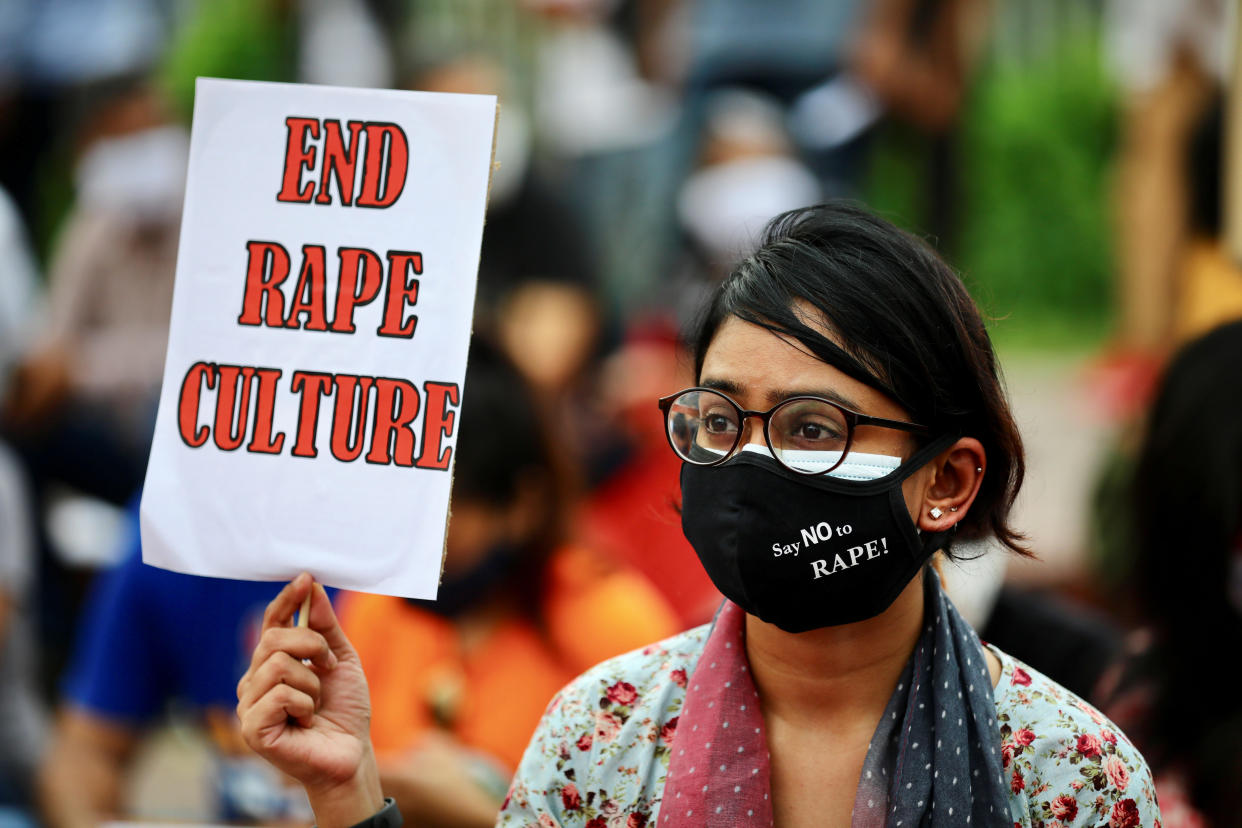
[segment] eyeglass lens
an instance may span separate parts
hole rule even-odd
[[[849,442],[849,428],[842,410],[829,403],[815,400],[794,399],[776,408],[771,414],[767,431],[769,447],[780,462],[792,470],[807,474],[828,472],[839,466],[845,457]],[[680,395],[671,402],[666,420],[670,443],[681,458],[689,462],[703,465],[718,462],[738,448],[741,429],[741,415],[735,404],[721,394],[703,390],[691,390]]]

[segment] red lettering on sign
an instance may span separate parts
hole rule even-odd
[[[245,366],[219,365],[218,369],[220,384],[217,400],[215,421],[213,434],[216,445],[224,451],[233,451],[240,447],[245,438],[250,395],[250,384],[255,372],[253,367]]]
[[[351,248],[341,247],[338,254],[340,265],[335,311],[332,328],[335,332],[352,334],[356,330],[353,321],[353,315],[356,307],[370,303],[378,295],[383,279],[383,269],[377,253],[364,248]]]
[[[327,325],[325,303],[326,282],[325,271],[325,250],[323,246],[315,245],[306,245],[302,248],[303,262],[293,301],[284,324],[291,328],[303,327],[307,330],[324,331],[328,329]],[[306,320],[299,320],[298,316],[306,313]]]
[[[375,407],[375,417],[370,449],[366,457],[367,463],[380,464],[394,463],[400,466],[413,466],[416,437],[412,424],[419,411],[419,396],[417,388],[406,380],[379,377],[375,381],[377,392]]]
[[[389,262],[387,294],[385,301],[383,323],[376,332],[383,336],[412,338],[417,322],[416,314],[405,319],[406,305],[412,307],[417,301],[419,283],[417,279],[408,278],[411,270],[416,276],[422,273],[422,260],[421,253],[389,250],[387,256]]]
[[[356,204],[361,207],[384,208],[391,206],[402,193],[408,172],[409,150],[405,133],[398,125],[390,123],[368,122],[365,126],[367,141],[362,188]]]
[[[178,413],[179,431],[183,440],[189,447],[198,448],[206,442],[210,435],[210,428],[204,425],[200,428],[198,424],[198,415],[201,387],[204,383],[209,390],[215,388],[215,377],[214,366],[204,362],[197,362],[190,367],[183,381],[179,400]]]
[[[364,123],[359,121],[348,121],[350,136],[347,149],[344,144],[339,120],[327,119],[324,123],[323,167],[319,192],[315,202],[328,205],[332,200],[328,192],[330,174],[335,175],[340,202],[347,207],[352,205],[353,193],[360,135]]]
[[[258,378],[258,390],[253,421],[254,425],[252,438],[246,450],[253,453],[279,454],[284,444],[285,435],[281,432],[272,433],[274,417],[275,399],[278,381],[283,372],[279,369],[267,368],[258,368],[255,372]]]
[[[416,464],[421,469],[448,470],[451,461],[452,447],[446,447],[441,455],[442,439],[453,435],[456,413],[448,408],[449,404],[459,406],[459,385],[429,381],[424,383],[424,395],[425,399],[422,449]]]
[[[265,324],[273,327],[282,325],[284,313],[284,298],[279,288],[289,275],[290,263],[288,254],[283,246],[275,242],[248,241],[248,263],[242,310],[238,320],[238,324],[259,326]]]
[[[361,453],[364,447],[368,404],[373,381],[371,377],[340,374],[335,376],[336,394],[332,427],[331,450],[336,459],[346,462],[355,460]]]
[[[321,398],[332,382],[331,374],[298,371],[294,371],[291,381],[291,391],[301,394],[301,400],[296,439],[292,455],[313,458],[317,456],[315,441]]]
[[[301,187],[302,170],[311,171],[315,165],[316,149],[314,145],[307,146],[307,138],[317,140],[319,136],[319,123],[317,119],[298,117],[287,117],[286,122],[288,133],[282,186],[277,196],[277,201],[300,203],[310,202],[315,188],[313,182],[308,182],[304,188]]]

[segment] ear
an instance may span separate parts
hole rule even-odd
[[[986,455],[982,445],[976,438],[962,437],[928,464],[928,477],[922,493],[916,524],[924,532],[938,532],[947,530],[965,517],[979,490],[986,467]],[[933,510],[938,510],[938,518],[932,515]]]

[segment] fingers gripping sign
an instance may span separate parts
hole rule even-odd
[[[305,786],[319,826],[348,826],[367,818],[382,808],[383,800],[369,734],[370,708],[367,684],[358,656],[342,631],[323,587],[304,572],[287,585],[266,609],[260,638],[247,671],[238,683],[238,713],[244,740],[256,753]],[[292,619],[301,604],[305,626],[294,626]]]

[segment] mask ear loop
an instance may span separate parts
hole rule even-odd
[[[926,444],[917,450],[892,473],[899,474],[902,481],[914,474],[924,465],[936,456],[951,446],[962,436],[958,432],[946,432]]]
[[[893,473],[900,473],[902,482],[917,471],[924,464],[960,439],[960,433],[949,432],[932,441],[914,453],[909,460]],[[917,535],[923,543],[923,553],[929,557],[937,552],[948,552],[956,535],[957,521],[946,529],[926,535],[916,521],[915,530]]]

